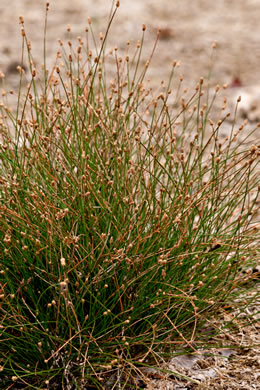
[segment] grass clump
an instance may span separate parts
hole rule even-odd
[[[214,123],[207,118],[216,95],[211,100],[203,94],[203,79],[190,98],[172,97],[182,86],[169,86],[174,82],[175,62],[169,83],[161,85],[157,94],[144,82],[150,59],[142,70],[140,66],[143,37],[132,55],[129,43],[122,58],[116,49],[107,54],[105,47],[106,37],[100,36],[100,43],[90,50],[87,31],[87,42],[80,38],[76,49],[70,42],[70,53],[58,53],[55,65],[49,73],[44,67],[43,76],[36,70],[26,35],[22,29],[24,43],[27,48],[31,77],[24,99],[19,93],[16,114],[2,104],[1,122],[0,171],[0,273],[1,299],[0,310],[1,342],[0,346],[1,364],[0,380],[6,385],[14,383],[25,388],[65,388],[109,388],[121,383],[122,388],[137,387],[137,375],[142,375],[142,366],[159,364],[165,353],[181,347],[194,351],[197,331],[212,312],[224,304],[238,287],[252,277],[241,272],[257,257],[256,243],[259,232],[254,223],[259,187],[257,168],[259,161],[259,146],[235,141],[236,136],[243,132],[243,124],[235,135],[234,126],[230,125],[230,137],[220,142],[219,133],[228,114]],[[114,78],[108,83],[106,64],[112,61],[115,65]]]

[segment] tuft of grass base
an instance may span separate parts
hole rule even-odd
[[[236,141],[237,135],[243,132],[243,124],[235,134],[234,125],[230,130],[230,137],[221,142],[218,134],[229,113],[214,124],[208,117],[219,88],[211,100],[203,94],[203,78],[191,97],[178,97],[181,86],[170,87],[174,81],[175,63],[168,83],[161,85],[157,95],[146,85],[145,78],[151,57],[142,70],[140,64],[143,39],[138,43],[131,56],[131,46],[127,43],[126,52],[121,56],[116,48],[110,54],[104,49],[109,28],[104,37],[100,34],[100,42],[91,52],[88,41],[79,38],[76,49],[70,41],[70,53],[59,51],[52,71],[43,68],[43,78],[35,67],[26,34],[22,28],[23,41],[28,53],[31,77],[24,100],[19,91],[17,113],[13,114],[5,105],[1,106],[0,185],[0,286],[1,368],[0,377],[4,384],[17,383],[29,388],[54,388],[59,381],[63,389],[91,387],[99,389],[117,385],[137,387],[136,376],[142,376],[142,367],[157,364],[164,353],[185,347],[194,352],[197,331],[209,316],[233,296],[238,287],[251,279],[252,275],[241,272],[256,260],[259,231],[255,219],[260,188],[257,167],[259,163],[259,146]],[[108,82],[106,67],[108,59],[115,62],[114,78]]]

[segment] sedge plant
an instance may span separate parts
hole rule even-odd
[[[209,119],[218,88],[212,98],[203,93],[204,84],[202,78],[190,97],[181,97],[181,80],[175,83],[176,62],[167,83],[161,84],[156,92],[145,83],[151,57],[142,68],[141,55],[145,30],[143,25],[143,37],[134,49],[128,42],[122,55],[116,48],[110,52],[106,50],[107,33],[94,43],[91,39],[91,24],[86,30],[86,39],[79,38],[76,46],[70,42],[69,52],[65,51],[62,41],[52,70],[37,71],[21,17],[23,45],[27,50],[31,78],[25,93],[19,92],[17,109],[14,113],[3,103],[1,107],[0,182],[0,367],[0,381],[5,387],[42,389],[138,388],[137,378],[144,377],[142,367],[159,365],[163,356],[181,348],[196,351],[197,332],[205,321],[226,302],[232,299],[232,294],[251,279],[253,275],[242,272],[257,259],[257,240],[259,236],[256,213],[260,187],[257,172],[259,161],[259,146],[246,141],[244,124],[236,131],[234,123],[230,125],[230,136],[225,139],[219,137],[220,128],[230,114],[223,114],[217,122]],[[24,77],[22,67],[19,76]]]

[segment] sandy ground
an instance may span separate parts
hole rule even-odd
[[[206,0],[177,0],[173,1],[163,0],[121,0],[121,5],[110,35],[111,45],[123,46],[128,39],[135,41],[140,38],[142,22],[146,24],[147,28],[146,41],[146,51],[149,52],[155,38],[157,28],[161,27],[163,32],[158,49],[158,53],[153,64],[156,69],[156,77],[163,78],[167,73],[172,60],[178,60],[183,64],[181,69],[185,76],[185,81],[194,83],[199,77],[207,74],[212,41],[218,41],[218,53],[213,76],[213,81],[220,83],[230,83],[235,76],[239,76],[245,86],[258,84],[260,73],[259,63],[260,57],[260,26],[259,22],[260,10],[260,0],[220,0],[213,2]],[[42,43],[44,20],[44,0],[0,0],[0,14],[1,18],[0,31],[1,54],[0,66],[4,67],[14,60],[19,60],[20,46],[18,16],[23,15],[25,19],[28,36],[32,39],[35,56],[40,62],[42,55]],[[48,57],[52,57],[57,49],[56,38],[66,39],[66,25],[71,24],[73,36],[83,35],[84,29],[87,24],[87,18],[91,16],[94,29],[98,32],[105,31],[111,0],[73,0],[51,0],[50,5],[48,36]]]
[[[260,0],[220,0],[213,2],[206,0],[177,0],[173,1],[163,0],[122,0],[110,32],[107,46],[108,50],[117,46],[120,54],[124,53],[126,43],[129,39],[134,46],[142,34],[142,24],[146,24],[143,65],[149,57],[156,38],[157,28],[162,29],[156,52],[149,69],[149,75],[152,85],[158,86],[162,80],[167,80],[174,60],[178,60],[177,80],[180,75],[184,76],[183,85],[193,90],[202,75],[206,79],[211,68],[210,86],[227,84],[232,86],[221,93],[221,100],[227,95],[232,110],[238,96],[242,95],[240,106],[241,121],[246,118],[254,124],[260,121],[260,26],[258,22],[260,15]],[[19,16],[24,16],[27,35],[32,43],[32,50],[35,61],[40,66],[43,61],[43,36],[45,17],[45,0],[1,0],[0,5],[0,70],[6,74],[5,83],[1,85],[5,90],[12,89],[17,90],[19,81],[16,65],[21,59],[21,42]],[[85,36],[85,28],[88,24],[88,17],[91,17],[93,30],[97,33],[105,32],[112,3],[112,0],[51,0],[48,21],[47,44],[47,63],[50,68],[53,63],[59,46],[57,40],[62,39],[66,45],[68,39],[75,42],[78,36]],[[218,49],[212,51],[212,44],[216,40]],[[71,27],[71,33],[66,32],[68,23]],[[15,103],[13,97],[8,97],[11,101]],[[260,129],[256,136],[260,138]]]
[[[214,67],[210,82],[212,86],[216,84],[233,84],[233,88],[224,91],[233,100],[241,93],[244,110],[240,112],[241,116],[248,118],[252,126],[260,120],[260,0],[218,0],[214,2],[207,0],[123,0],[111,30],[108,47],[118,46],[119,50],[123,50],[127,41],[136,42],[141,36],[143,22],[147,27],[143,57],[148,58],[155,40],[157,28],[160,27],[162,31],[156,54],[151,65],[150,76],[154,85],[167,77],[174,59],[180,62],[179,73],[184,75],[184,85],[193,88],[201,76],[206,77],[212,64],[212,42],[217,41],[218,45],[214,55]],[[24,16],[27,35],[31,39],[34,58],[39,65],[42,61],[45,0],[0,0],[0,70],[6,74],[5,88],[17,89],[18,79],[14,64],[21,59],[21,40],[18,19],[20,15]],[[88,17],[92,18],[93,29],[97,32],[105,32],[111,3],[109,0],[50,0],[50,10],[48,19],[47,52],[48,65],[52,65],[58,46],[57,37],[65,41],[84,35],[84,30],[88,22]],[[250,352],[244,352],[225,365],[222,371],[216,367],[217,377],[207,379],[205,388],[214,389],[260,389],[259,378],[255,374],[259,369],[259,328],[252,326],[249,331],[250,335],[237,335],[255,346]],[[187,389],[204,388],[197,385],[184,385],[157,380],[151,383],[151,389]],[[65,29],[69,23],[72,31],[70,37]],[[238,82],[234,83],[235,78]]]

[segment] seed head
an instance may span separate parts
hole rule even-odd
[[[63,292],[67,290],[67,282],[65,281],[61,281],[63,282],[60,282],[61,291]]]

